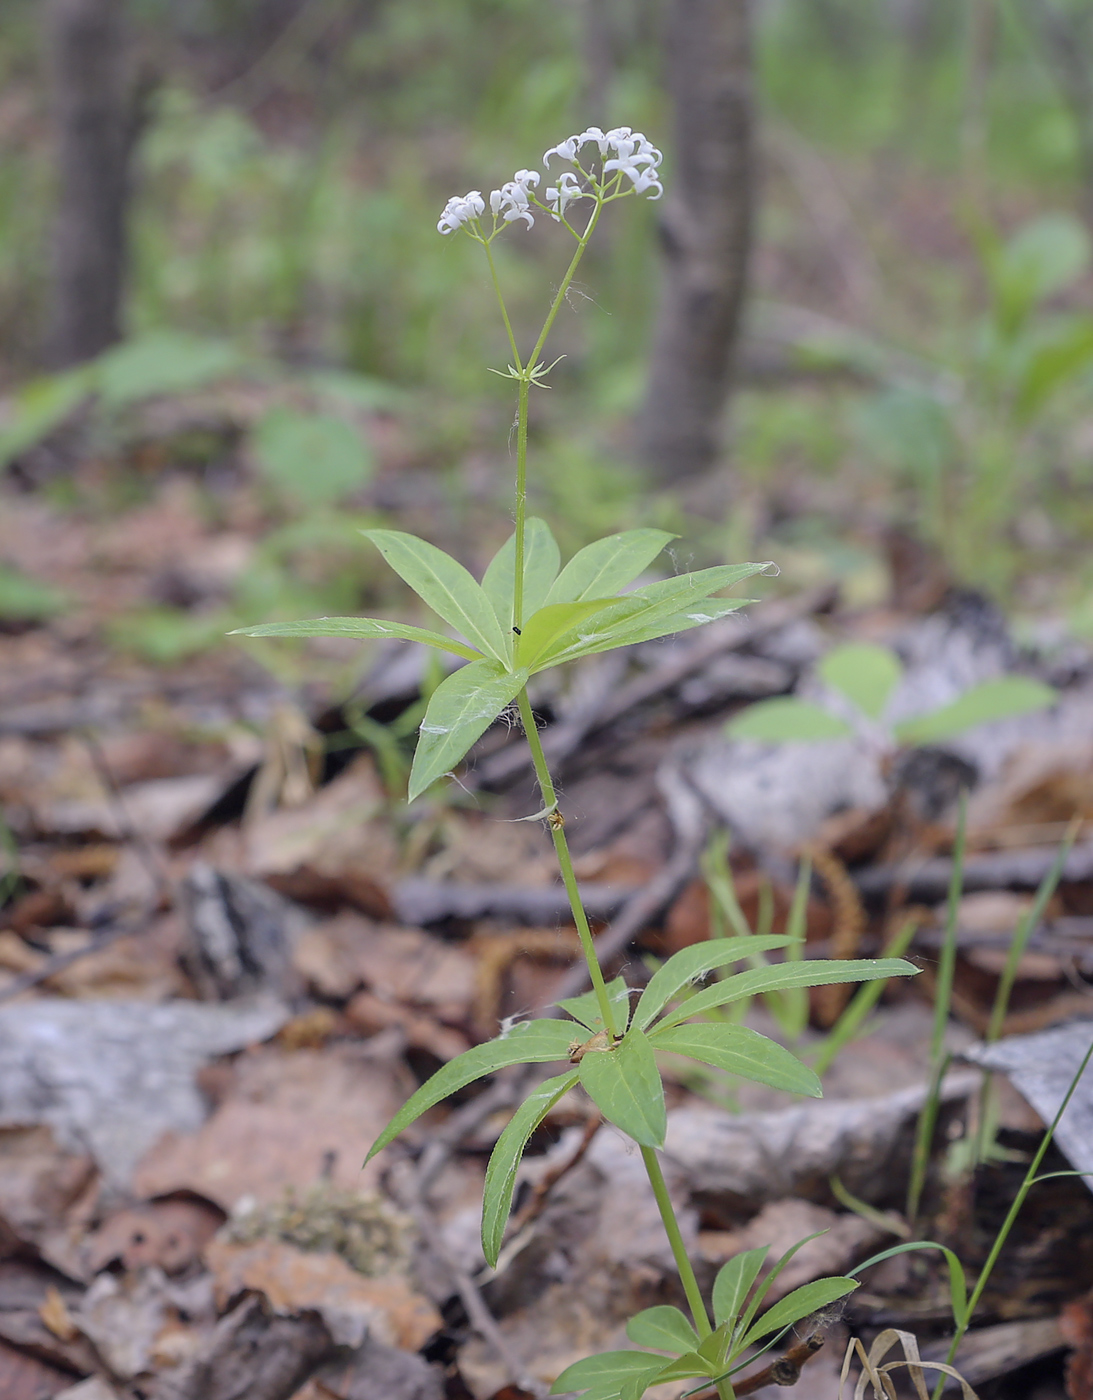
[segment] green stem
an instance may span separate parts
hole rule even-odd
[[[954,1359],[1008,1236],[1029,1192],[1036,1183],[1038,1171],[1053,1139],[1058,1126],[1093,1056],[1092,1041],[1078,1070],[1072,1079],[1060,1106],[1030,1164],[1023,1182],[997,1235],[969,1300],[963,1316],[959,1321],[948,1352],[947,1363],[953,1365]],[[942,1374],[934,1393],[935,1400],[940,1396],[945,1378]]]
[[[642,1146],[640,1151],[670,1244],[674,1258],[692,1315],[695,1328],[701,1339],[710,1336],[712,1329],[692,1266],[688,1257],[680,1229],[656,1152],[653,1148]]]
[[[525,557],[527,448],[528,414],[530,382],[524,378],[519,384],[518,397],[516,506],[513,605],[513,627],[518,630],[523,624],[523,604]]]
[[[501,289],[488,239],[482,239],[488,262],[491,277],[514,360],[514,368],[518,371],[522,371],[523,367],[519,355],[517,344]]]
[[[549,310],[539,337],[529,358],[528,364],[532,369],[537,364],[552,326],[578,267],[587,245],[597,223],[602,207],[602,202],[598,199],[569,266],[564,276]]]
[[[592,984],[605,1028],[612,1038],[617,1037],[617,1029],[588,921],[583,905],[563,826],[552,821],[550,826],[557,857]],[[553,813],[557,811],[557,798],[525,686],[518,694],[517,701],[545,808]]]

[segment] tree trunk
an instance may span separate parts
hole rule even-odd
[[[660,483],[701,475],[714,463],[720,445],[719,428],[729,388],[732,354],[741,313],[751,233],[753,196],[753,129],[748,0],[670,0],[668,11],[669,84],[675,111],[675,151],[667,169],[665,205],[660,230],[665,262],[661,300],[653,341],[651,371],[639,433],[639,450]]]
[[[53,280],[48,342],[49,361],[60,368],[92,357],[120,338],[120,315],[126,257],[125,222],[133,132],[131,93],[127,79],[123,35],[123,0],[50,0],[47,16],[56,153],[57,195],[53,234]]]

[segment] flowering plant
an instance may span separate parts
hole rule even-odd
[[[759,1308],[780,1264],[759,1283],[766,1250],[749,1251],[725,1264],[714,1283],[712,1320],[689,1259],[658,1156],[668,1130],[665,1097],[655,1052],[669,1051],[792,1093],[820,1095],[819,1080],[790,1051],[743,1025],[697,1019],[714,1009],[765,991],[911,974],[917,969],[901,959],[783,962],[725,976],[692,995],[693,985],[715,972],[788,944],[789,938],[717,937],[678,952],[659,968],[635,1002],[622,977],[606,984],[581,900],[555,789],[528,699],[527,680],[538,672],[582,657],[700,626],[737,610],[746,600],[721,597],[722,591],[768,567],[757,563],[711,567],[630,588],[673,537],[660,529],[635,529],[591,543],[562,566],[558,547],[545,521],[526,515],[528,394],[550,373],[539,357],[604,206],[632,194],[659,199],[661,154],[639,131],[590,127],[544,152],[544,169],[555,157],[568,164],[539,198],[539,172],[523,169],[486,199],[477,189],[448,200],[437,227],[442,236],[463,232],[483,246],[513,359],[506,373],[517,382],[515,531],[477,582],[459,562],[428,542],[399,530],[364,531],[397,573],[455,634],[371,618],[327,618],[241,629],[250,636],[402,638],[452,653],[464,663],[436,687],[423,718],[408,788],[411,801],[452,770],[497,717],[515,701],[531,753],[549,826],[593,990],[558,1004],[564,1016],[506,1024],[498,1037],[451,1060],[414,1094],[371,1147],[370,1158],[424,1112],[471,1083],[507,1066],[561,1062],[566,1070],[539,1083],[516,1110],[493,1150],[484,1185],[482,1247],[487,1262],[497,1265],[520,1159],[534,1131],[561,1098],[579,1085],[608,1120],[638,1145],[665,1227],[691,1318],[671,1305],[648,1309],[630,1321],[626,1334],[639,1350],[609,1352],[569,1367],[554,1383],[554,1392],[585,1391],[587,1400],[639,1400],[650,1385],[690,1378],[715,1387],[722,1400],[732,1396],[731,1374],[747,1355],[774,1345],[789,1327],[857,1287],[852,1278],[822,1279],[795,1290],[760,1316]],[[521,356],[489,248],[509,223],[533,224],[537,212],[546,212],[578,242],[530,354]],[[588,211],[581,228],[575,209]]]

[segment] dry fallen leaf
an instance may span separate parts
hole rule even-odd
[[[45,1297],[38,1310],[41,1320],[53,1335],[64,1341],[70,1341],[78,1334],[78,1330],[61,1295],[55,1286],[49,1285],[46,1290]]]

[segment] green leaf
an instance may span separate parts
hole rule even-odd
[[[730,1259],[719,1271],[715,1279],[712,1299],[716,1324],[734,1323],[745,1301],[761,1270],[769,1251],[769,1245],[743,1252]]]
[[[743,1078],[792,1093],[816,1097],[823,1096],[820,1081],[812,1070],[803,1064],[787,1049],[754,1030],[739,1025],[706,1023],[687,1023],[658,1031],[654,1028],[650,1036],[655,1049],[682,1055],[730,1072]]]
[[[949,1271],[952,1316],[957,1327],[963,1326],[967,1319],[968,1299],[966,1276],[960,1260],[950,1248],[933,1241],[914,1241],[891,1247],[871,1256],[849,1272],[851,1277],[874,1265],[901,1254],[927,1249],[938,1249],[944,1256]]]
[[[895,726],[894,731],[899,743],[914,745],[930,744],[952,737],[978,725],[1025,714],[1054,704],[1058,697],[1054,689],[1036,680],[1021,676],[1008,676],[985,682],[972,688],[952,703],[928,714],[905,721]]]
[[[446,678],[433,693],[421,724],[408,787],[408,800],[413,801],[435,781],[453,768],[518,693],[528,678],[526,671],[509,671],[499,662],[484,659],[471,662]]]
[[[545,601],[549,604],[581,601],[588,598],[602,597],[617,593],[638,577],[676,535],[656,529],[637,529],[607,537],[588,545],[571,558],[551,587]]]
[[[657,1374],[663,1363],[662,1358],[651,1358],[647,1352],[620,1350],[587,1357],[565,1369],[554,1382],[549,1393],[555,1395],[587,1391],[593,1396],[605,1400],[618,1395],[621,1387],[630,1378],[645,1374]]]
[[[658,1029],[677,1024],[715,1008],[746,997],[794,986],[816,986],[843,982],[866,981],[896,976],[917,974],[919,969],[903,959],[877,959],[871,960],[803,960],[755,968],[736,974],[697,994],[664,1018]]]
[[[408,533],[379,529],[362,531],[377,546],[390,566],[399,574],[428,606],[480,650],[507,665],[510,657],[510,644],[483,590],[466,569],[453,558],[431,544]]]
[[[635,1009],[633,1022],[639,1029],[646,1030],[655,1018],[684,987],[716,968],[740,961],[752,953],[770,951],[787,946],[789,938],[777,936],[764,938],[744,937],[711,939],[685,948],[674,954],[655,972],[642,993]]]
[[[699,1344],[699,1338],[693,1326],[679,1308],[663,1305],[647,1309],[632,1317],[626,1327],[626,1335],[635,1345],[668,1352],[677,1355],[695,1350]]]
[[[93,365],[83,365],[63,373],[37,378],[20,388],[11,402],[9,416],[0,433],[0,471],[21,454],[41,441],[63,422],[88,395],[91,390]]]
[[[784,1329],[854,1291],[860,1285],[858,1281],[848,1277],[829,1277],[812,1282],[790,1292],[763,1315],[741,1339],[740,1346],[747,1346],[759,1338]]]
[[[189,392],[239,371],[248,363],[241,352],[224,342],[196,337],[182,332],[161,330],[124,342],[101,355],[94,363],[95,384],[107,406],[114,408],[149,397]]]
[[[586,619],[615,605],[618,600],[610,598],[549,605],[542,608],[528,618],[516,643],[516,663],[526,667],[531,671],[560,638],[572,632]]]
[[[253,445],[261,471],[273,485],[297,501],[309,506],[332,505],[363,486],[372,476],[374,468],[371,450],[358,431],[344,419],[329,414],[307,413],[285,406],[279,406],[269,411],[256,426],[253,435]]]
[[[489,1160],[484,1185],[482,1223],[482,1242],[484,1255],[492,1268],[496,1266],[510,1209],[517,1170],[528,1140],[550,1110],[578,1081],[578,1073],[572,1071],[543,1082],[534,1089],[518,1108],[500,1135]]]
[[[654,1383],[658,1384],[691,1377],[713,1377],[716,1373],[716,1366],[697,1351],[690,1351],[667,1363],[656,1373]]]
[[[568,1059],[572,1030],[561,1020],[542,1019],[517,1023],[499,1037],[467,1051],[447,1063],[417,1090],[393,1118],[369,1150],[367,1162],[426,1111],[467,1085],[512,1064],[541,1063]]]
[[[822,1229],[799,1240],[785,1252],[755,1289],[741,1316],[734,1332],[730,1355],[734,1360],[747,1346],[741,1339],[746,1335],[766,1297],[778,1277],[794,1257],[805,1245],[827,1233]]]
[[[303,620],[296,622],[273,623],[235,629],[230,635],[244,635],[254,637],[342,637],[361,640],[392,638],[417,642],[472,660],[481,660],[481,654],[465,644],[430,630],[385,620],[355,617],[334,617]]]
[[[1090,238],[1087,230],[1075,216],[1062,213],[1050,213],[1023,224],[993,259],[991,268],[999,309],[999,318],[1006,333],[1013,334],[1037,303],[1068,286],[1084,273],[1090,261]]]
[[[547,523],[539,517],[528,517],[525,523],[525,554],[523,608],[524,617],[528,618],[543,606],[559,569],[560,555],[557,543]],[[511,630],[514,581],[515,577],[515,532],[499,550],[487,568],[482,580],[482,587],[493,608],[503,632],[507,634]]]
[[[555,1003],[584,1026],[594,1033],[605,1029],[597,997],[594,991]],[[618,1012],[616,1029],[624,1031],[629,1021],[630,989],[621,976],[606,985],[606,991],[612,1009]]]
[[[849,737],[854,733],[851,726],[819,705],[792,697],[781,697],[754,703],[725,725],[725,732],[733,739],[749,739],[767,743],[824,741]]]
[[[606,1118],[642,1146],[657,1147],[663,1144],[667,1125],[663,1087],[650,1042],[642,1032],[633,1029],[610,1051],[586,1053],[580,1061],[579,1070],[582,1085]]]
[[[1031,346],[1019,374],[1015,410],[1023,423],[1028,423],[1055,392],[1088,370],[1093,361],[1093,317],[1081,316],[1071,318],[1053,327],[1052,333]]]
[[[657,640],[718,621],[757,601],[749,598],[700,597],[686,605],[685,609],[675,612],[667,612],[659,608],[652,614],[639,615],[621,629],[618,640],[612,645],[631,645]]]
[[[65,594],[48,584],[0,564],[0,620],[7,622],[43,622],[64,611],[68,602]]]
[[[656,1368],[651,1367],[648,1371],[632,1375],[623,1383],[618,1392],[618,1400],[642,1400],[650,1386],[657,1384],[659,1376],[664,1367],[663,1358],[661,1358]]]
[[[848,644],[829,651],[818,664],[819,674],[826,683],[844,695],[871,719],[879,720],[902,674],[902,667],[896,654],[886,647],[867,644]]]

